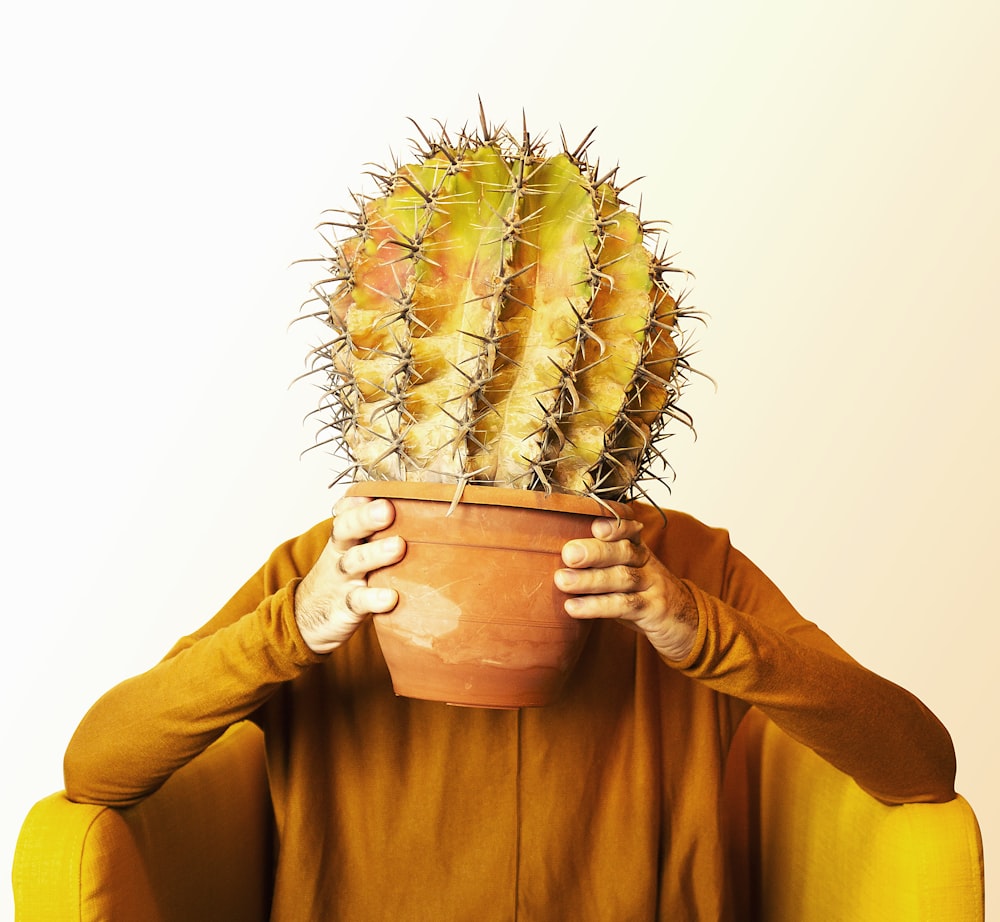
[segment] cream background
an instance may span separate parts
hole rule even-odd
[[[150,665],[182,634],[206,620],[278,542],[325,516],[334,498],[323,452],[298,457],[314,431],[300,422],[315,402],[308,383],[288,388],[319,328],[288,325],[315,274],[289,262],[321,251],[312,227],[323,208],[347,204],[367,160],[385,160],[414,133],[405,116],[457,125],[474,116],[479,93],[493,119],[519,124],[522,106],[534,131],[578,139],[597,124],[594,151],[626,177],[642,174],[643,214],[671,219],[677,262],[697,273],[690,301],[711,315],[696,361],[719,385],[696,380],[688,392],[700,439],[679,433],[670,451],[678,476],[670,503],[723,526],[799,606],[867,665],[914,691],[938,713],[955,736],[960,787],[980,816],[989,860],[1000,834],[996,773],[996,596],[998,283],[1000,6],[984,2],[598,4],[582,0],[557,13],[543,4],[412,6],[393,1],[344,12],[335,4],[291,0],[273,12],[228,2],[150,6],[120,2],[24,4],[6,14],[0,49],[3,84],[2,327],[4,620],[2,683],[5,714],[0,863],[9,868],[19,822],[33,801],[61,786],[61,751],[86,706],[111,684]],[[6,886],[0,915],[12,913]]]

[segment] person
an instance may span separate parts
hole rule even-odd
[[[157,666],[112,688],[85,716],[65,752],[65,787],[72,800],[120,806],[140,801],[237,721],[250,720],[264,731],[276,832],[273,920],[422,920],[703,920],[732,918],[719,804],[727,750],[742,716],[754,705],[885,804],[946,801],[954,796],[955,755],[947,730],[915,696],[858,664],[821,629],[800,616],[772,582],[718,530],[685,514],[636,503],[636,522],[596,519],[591,538],[567,542],[555,580],[573,617],[595,621],[580,661],[558,701],[545,707],[507,710],[456,707],[395,696],[371,624],[397,604],[396,590],[369,587],[367,575],[407,553],[403,540],[378,536],[395,514],[390,500],[343,497],[330,518],[280,546],[213,619],[175,646]]]

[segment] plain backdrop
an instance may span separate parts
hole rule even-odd
[[[331,458],[312,444],[317,390],[295,380],[323,329],[295,319],[318,269],[292,262],[324,252],[315,228],[324,209],[347,206],[369,164],[406,153],[412,124],[475,122],[480,96],[491,119],[571,141],[597,126],[592,153],[641,181],[630,191],[646,217],[669,219],[675,263],[692,271],[688,301],[709,315],[706,326],[692,325],[697,366],[718,383],[695,378],[683,403],[696,417],[698,440],[679,429],[668,448],[677,479],[664,501],[720,526],[817,622],[865,664],[917,693],[952,730],[959,758],[958,786],[980,816],[989,863],[1000,833],[996,759],[998,428],[998,343],[1000,5],[986,2],[693,2],[464,5],[186,2],[164,5],[66,1],[12,6],[0,37],[2,89],[2,302],[3,748],[0,862],[9,869],[17,830],[32,802],[61,786],[61,752],[86,707],[113,683],[151,666],[179,636],[205,622],[280,542],[329,514]],[[0,915],[13,913],[7,886]]]

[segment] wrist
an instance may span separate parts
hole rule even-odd
[[[304,589],[301,582],[293,594],[292,600],[294,621],[301,640],[312,653],[318,655],[324,655],[332,651],[338,644],[329,642],[322,632],[327,620],[326,612],[319,607],[310,597],[308,591]]]
[[[697,603],[687,586],[679,580],[674,580],[674,596],[657,630],[648,633],[650,641],[662,657],[669,662],[682,662],[690,656],[697,637],[699,622]]]

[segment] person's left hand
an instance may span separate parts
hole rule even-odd
[[[573,597],[565,602],[566,613],[578,619],[614,619],[623,622],[644,634],[663,657],[676,661],[683,660],[692,650],[698,623],[697,607],[690,593],[683,583],[662,564],[643,542],[641,537],[642,523],[632,520],[601,519],[595,519],[592,529],[593,538],[569,540],[563,548],[562,559],[565,567],[554,574],[557,588]]]

